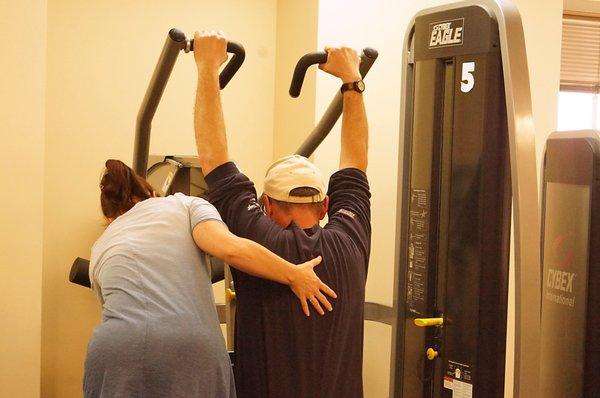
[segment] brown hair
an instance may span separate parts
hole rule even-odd
[[[281,201],[271,198],[270,198],[272,202],[274,202],[283,210],[287,212],[296,207],[308,209],[317,214],[321,211],[323,205],[323,201],[319,202],[305,203],[296,203]],[[293,189],[289,192],[289,196],[304,197],[312,197],[316,196],[320,193],[317,189],[310,187],[298,187]]]
[[[149,198],[155,196],[153,188],[146,180],[139,176],[129,167],[119,160],[109,159],[105,164],[106,168],[101,180],[100,185],[101,193],[100,197],[102,210],[105,217],[113,219],[123,214],[132,208],[138,202]]]

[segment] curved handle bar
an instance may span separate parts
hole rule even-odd
[[[300,58],[294,70],[292,81],[290,85],[289,94],[294,98],[299,96],[307,70],[311,65],[318,64],[322,64],[327,62],[328,56],[327,52],[322,51],[320,52],[315,52],[307,54]],[[375,49],[368,47],[363,49],[361,57],[361,67],[362,67],[365,62],[365,58],[366,58],[372,62],[378,57],[378,53]],[[361,69],[361,75],[364,76],[364,74]]]
[[[335,96],[318,123],[313,130],[301,145],[295,153],[306,157],[310,157],[332,129],[342,113],[343,109],[343,95],[338,88]],[[360,63],[359,68],[360,76],[364,79],[372,66],[378,57],[378,52],[371,48],[365,48],[360,57]]]
[[[88,272],[90,263],[88,260],[78,257],[74,261],[71,268],[69,276],[69,281],[76,284],[86,287],[90,288],[91,285]]]
[[[239,70],[245,59],[245,50],[243,46],[238,42],[234,41],[228,41],[226,51],[233,54],[231,59],[220,74],[219,78],[220,88],[222,89],[226,87],[226,86],[238,70]],[[189,42],[189,51],[193,51],[193,38]]]
[[[323,51],[317,52],[309,53],[301,57],[295,67],[289,91],[290,96],[297,98],[300,94],[300,93],[307,70],[311,65],[318,64],[322,64],[327,62],[328,56],[327,52]]]

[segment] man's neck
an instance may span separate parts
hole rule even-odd
[[[313,213],[308,213],[304,211],[293,211],[290,217],[290,222],[294,221],[299,228],[304,229],[310,229],[315,225],[319,223],[319,219],[312,214]]]
[[[314,226],[320,224],[317,222],[307,222],[303,223],[296,221],[298,220],[293,220],[299,228],[305,230],[313,228]]]
[[[283,228],[287,228],[293,221],[300,229],[309,229],[314,226],[319,224],[319,220],[317,217],[311,216],[304,214],[288,214],[284,215],[280,214],[271,218],[278,224]]]

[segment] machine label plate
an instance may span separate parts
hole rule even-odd
[[[430,194],[428,190],[418,189],[412,189],[410,198],[409,221],[409,227],[407,285],[407,295],[406,299],[408,311],[416,315],[426,315],[427,311],[427,302],[426,298],[428,269],[428,252],[430,201]]]

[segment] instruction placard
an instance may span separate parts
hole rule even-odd
[[[428,264],[428,251],[430,203],[430,196],[429,191],[421,189],[412,189],[410,197],[409,215],[408,264],[406,301],[408,310],[416,315],[425,315],[427,302],[426,298],[427,288]]]
[[[468,365],[454,361],[447,361],[446,368],[446,372],[444,378],[444,388],[452,391],[452,398],[472,398],[473,390],[473,382],[472,378],[471,367]]]

